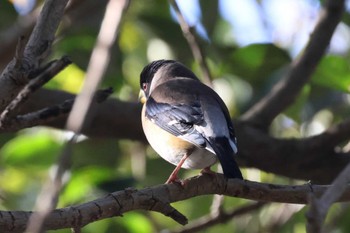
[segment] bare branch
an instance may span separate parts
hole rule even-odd
[[[109,63],[110,54],[111,50],[110,49],[115,40],[121,19],[123,11],[127,4],[127,0],[110,0],[107,5],[105,14],[101,26],[97,41],[91,56],[83,87],[75,102],[71,113],[68,118],[66,128],[79,134],[84,126],[89,124],[91,117],[87,115],[89,109],[92,101],[93,95],[95,93]]]
[[[190,47],[194,58],[200,66],[203,74],[203,80],[207,85],[212,87],[212,81],[213,79],[208,66],[207,62],[206,62],[204,53],[196,37],[192,27],[187,23],[176,2],[176,0],[169,0],[169,2],[173,8],[177,16],[182,32]]]
[[[40,125],[44,125],[52,121],[59,119],[63,117],[67,117],[71,110],[75,99],[67,99],[63,103],[55,105],[36,111],[28,113],[22,115],[18,115],[13,118],[11,118],[6,121],[6,125],[0,128],[0,132],[10,132],[17,131],[21,129],[32,127]],[[111,87],[106,89],[97,91],[93,100],[97,103],[101,103],[107,99],[112,93]]]
[[[0,110],[1,112],[17,94],[22,88],[22,87],[28,83],[30,79],[29,77],[32,72],[38,69],[40,64],[47,56],[51,48],[51,45],[54,39],[55,33],[59,23],[63,15],[64,9],[68,1],[69,0],[54,1],[56,0],[47,0],[40,15],[28,42],[24,49],[20,48],[18,51],[23,51],[23,55],[20,56],[20,61],[18,61],[16,57],[10,62],[0,76],[0,85],[2,89],[0,93]]]
[[[95,114],[90,125],[83,128],[83,133],[92,137],[103,137],[126,138],[134,140],[140,140],[145,142],[146,140],[142,130],[140,118],[142,105],[137,102],[125,102],[115,99],[108,99],[100,104],[95,104],[94,107]],[[40,110],[49,106],[59,105],[68,100],[75,99],[75,95],[63,91],[55,90],[40,89],[32,95],[32,96],[21,108],[19,115],[26,114],[26,113]],[[67,118],[67,114],[64,114],[43,124],[45,125],[57,128],[64,129]],[[5,131],[0,131],[0,133]]]
[[[293,62],[291,69],[287,75],[273,87],[272,91],[257,103],[243,115],[241,119],[252,123],[266,130],[274,118],[293,102],[300,92],[305,84],[309,81],[311,76],[326,50],[337,25],[341,19],[344,8],[344,0],[328,0],[323,10],[319,21],[311,36],[309,41],[302,56]]]
[[[12,127],[8,124],[10,123],[9,119],[9,115],[21,104],[29,98],[27,97],[41,87],[50,80],[72,62],[66,57],[64,57],[59,60],[51,62],[46,66],[44,71],[37,77],[31,80],[18,94],[4,110],[0,116],[0,128]]]
[[[82,91],[78,96],[69,115],[67,123],[67,129],[79,134],[86,120],[88,110],[93,100],[95,93],[102,78],[109,61],[110,48],[116,37],[117,30],[121,19],[122,14],[126,1],[110,0],[107,5],[100,32],[97,41],[97,43],[93,51]],[[71,152],[71,147],[76,141],[76,134],[66,145],[59,158],[56,171],[53,180],[48,182],[43,188],[37,200],[35,208],[39,210],[30,217],[26,232],[31,233],[38,233],[43,231],[45,222],[49,215],[56,206],[58,201],[58,196],[63,185],[63,177],[65,172],[70,168]],[[182,216],[171,209],[168,209],[169,215]],[[79,224],[71,227],[79,230]],[[158,206],[154,206],[156,209]]]
[[[310,202],[310,208],[306,215],[308,220],[307,225],[307,233],[316,233],[321,232],[322,226],[329,209],[331,205],[339,200],[339,199],[348,188],[348,184],[350,180],[350,162],[347,166],[332,183],[332,184],[325,192],[320,198],[314,197],[316,196],[311,195]]]
[[[266,204],[267,203],[260,202],[256,202],[258,203],[248,204],[228,212],[219,212],[221,213],[214,216],[212,214],[205,216],[202,217],[192,222],[188,225],[180,229],[171,232],[176,233],[192,233],[200,231],[216,225],[219,224],[224,223],[231,220],[236,217],[250,213],[253,211],[258,210]]]
[[[324,146],[329,148],[333,148],[349,139],[350,137],[350,119],[347,119],[329,128],[324,132],[309,139],[315,145],[324,145]]]
[[[222,174],[215,175],[204,175],[192,178],[187,181],[185,186],[174,184],[165,184],[139,190],[129,189],[113,193],[105,197],[86,203],[61,209],[54,210],[48,217],[45,223],[45,229],[79,228],[97,220],[119,216],[129,211],[142,209],[156,211],[168,216],[172,214],[174,210],[167,204],[188,199],[196,196],[217,194],[254,200],[264,202],[278,202],[283,203],[308,204],[308,196],[312,194],[319,198],[330,186],[313,185],[309,184],[294,186],[267,184],[248,181],[243,181],[235,179],[226,180]],[[32,212],[18,211],[0,211],[0,232],[19,232],[23,230]],[[350,201],[350,186],[346,186],[346,190],[342,195],[338,201]],[[15,220],[16,224],[13,224]]]
[[[64,180],[63,178],[66,172],[70,169],[71,165],[71,156],[72,146],[76,141],[76,136],[74,135],[66,144],[59,157],[54,174],[52,180],[48,180],[42,189],[40,194],[37,198],[35,206],[36,212],[31,215],[27,226],[25,232],[30,233],[38,233],[42,232],[46,221],[52,211],[56,207],[58,200],[59,193],[64,184]]]

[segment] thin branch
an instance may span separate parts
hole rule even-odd
[[[320,19],[313,32],[303,54],[298,59],[293,62],[291,69],[287,75],[273,87],[272,91],[257,103],[243,115],[241,119],[247,121],[251,122],[261,128],[266,130],[274,118],[292,103],[293,103],[305,84],[310,80],[311,76],[326,50],[330,42],[332,36],[342,16],[344,9],[344,4],[345,0],[327,0],[325,6],[325,7],[322,11]]]
[[[91,56],[83,87],[74,104],[72,111],[67,120],[66,128],[76,133],[80,133],[84,125],[89,125],[91,118],[88,113],[92,100],[93,94],[97,89],[101,81],[110,60],[111,47],[115,41],[124,8],[127,6],[127,0],[110,0],[107,5],[105,14],[101,26],[97,41]]]
[[[224,196],[222,195],[215,195],[214,194],[213,199],[210,210],[210,215],[212,216],[216,216],[223,212],[223,208],[222,207],[224,200]]]
[[[76,142],[76,138],[75,134],[66,144],[59,157],[53,177],[53,180],[49,180],[42,189],[40,194],[37,198],[35,206],[36,212],[31,215],[28,221],[28,224],[25,231],[27,233],[41,233],[44,229],[45,221],[49,216],[53,209],[54,210],[57,204],[60,191],[64,184],[64,176],[71,166],[71,161],[72,145]]]
[[[258,203],[248,204],[246,205],[230,211],[228,212],[222,212],[219,214],[214,216],[210,214],[211,215],[204,216],[192,222],[186,226],[180,229],[171,232],[176,233],[191,233],[198,232],[200,231],[216,225],[219,224],[224,223],[233,219],[233,218],[241,216],[252,212],[258,210],[266,204],[267,203],[260,202],[256,202]]]
[[[133,189],[129,189],[113,193],[105,197],[86,203],[61,209],[54,210],[48,217],[45,222],[45,229],[57,229],[82,227],[92,222],[121,215],[127,212],[140,209],[147,210],[156,211],[168,216],[174,217],[173,213],[181,214],[167,204],[192,198],[196,196],[217,194],[248,199],[263,202],[272,202],[302,204],[308,204],[308,195],[312,194],[319,198],[330,186],[314,185],[308,184],[295,186],[267,184],[233,179],[228,180],[221,174],[214,175],[204,175],[188,179],[185,186],[174,184],[164,184],[139,190]],[[13,233],[22,231],[26,224],[32,212],[18,211],[0,211],[0,232],[8,232],[10,228]],[[338,201],[350,201],[350,186],[346,186],[346,190],[339,199]]]
[[[194,58],[200,66],[203,74],[203,80],[208,86],[212,86],[212,81],[213,79],[208,66],[207,62],[206,62],[204,53],[196,37],[192,27],[187,23],[179,7],[176,2],[176,0],[169,0],[170,5],[172,6],[177,16],[182,32],[190,47]]]
[[[8,127],[9,119],[10,114],[24,102],[28,99],[28,96],[37,90],[45,84],[72,62],[66,57],[64,57],[59,60],[51,62],[46,66],[44,71],[37,77],[29,82],[18,94],[4,110],[0,116],[0,128]]]
[[[93,51],[82,91],[78,96],[73,105],[72,110],[69,115],[67,125],[67,129],[76,132],[75,136],[67,143],[59,159],[57,166],[57,171],[53,181],[48,183],[43,189],[37,200],[36,208],[40,210],[31,216],[26,232],[31,233],[40,233],[45,227],[45,222],[56,205],[58,200],[58,196],[63,185],[63,174],[70,168],[71,152],[71,147],[76,141],[76,135],[80,133],[86,121],[88,110],[94,98],[94,95],[103,76],[106,68],[109,62],[109,58],[110,48],[115,40],[117,31],[119,25],[126,1],[110,0],[107,5],[105,14],[102,23],[96,46]],[[78,230],[81,224],[78,223],[70,227]],[[171,209],[169,215],[177,213]]]
[[[347,190],[350,179],[350,162],[346,167],[333,182],[332,184],[325,192],[320,198],[318,198],[311,194],[310,197],[310,208],[306,215],[308,220],[307,225],[307,233],[316,233],[321,232],[323,223],[330,207],[333,203],[337,202],[346,190]]]
[[[22,115],[18,115],[6,121],[6,125],[1,128],[0,132],[13,132],[22,129],[46,124],[52,121],[56,120],[60,118],[67,117],[71,110],[75,99],[69,99],[60,104],[55,105],[36,111],[28,113]],[[97,103],[101,103],[107,99],[112,93],[111,87],[106,89],[97,91],[93,100]]]

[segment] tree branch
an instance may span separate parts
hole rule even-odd
[[[316,233],[321,232],[323,223],[330,207],[333,203],[337,202],[340,197],[341,197],[348,187],[348,184],[350,180],[350,162],[346,167],[332,183],[332,184],[319,199],[311,194],[310,197],[310,208],[306,215],[308,220],[307,223],[307,233]]]
[[[216,225],[219,224],[224,223],[231,220],[236,217],[250,213],[253,211],[258,210],[266,204],[267,203],[260,202],[256,202],[258,203],[248,204],[243,206],[227,212],[221,212],[218,214],[214,216],[210,214],[202,217],[182,228],[171,232],[174,233],[191,233],[198,232],[200,231]]]
[[[64,12],[64,8],[69,0],[54,1],[56,0],[47,0],[45,3],[37,22],[27,44],[23,50],[23,55],[19,61],[17,55],[7,66],[0,76],[0,84],[1,88],[0,97],[0,111],[2,111],[8,104],[29,81],[30,79],[30,74],[38,69],[43,59],[45,59],[49,53],[55,34],[56,30]]]
[[[183,216],[167,204],[184,200],[197,196],[217,194],[265,202],[275,202],[301,204],[308,204],[308,195],[312,194],[319,198],[329,187],[309,184],[294,186],[268,184],[232,179],[227,180],[221,173],[215,175],[204,175],[192,178],[188,180],[185,186],[174,184],[165,184],[139,190],[131,189],[127,189],[123,191],[119,191],[87,203],[55,210],[50,214],[45,223],[45,229],[79,228],[97,220],[118,216],[133,210],[147,210],[156,211],[171,217],[182,224],[184,219],[175,216]],[[0,211],[0,232],[10,232],[22,232],[32,212],[18,211]],[[345,192],[338,201],[350,201],[350,188],[348,185]]]
[[[325,5],[318,23],[313,32],[302,56],[293,62],[289,73],[275,85],[268,95],[263,98],[244,114],[241,119],[250,122],[259,127],[265,130],[268,128],[274,118],[292,103],[293,103],[305,84],[310,80],[311,76],[326,50],[337,25],[341,19],[344,8],[344,0],[328,0]]]
[[[43,72],[39,74],[36,78],[30,80],[30,81],[18,94],[3,111],[0,116],[0,128],[4,129],[7,127],[11,127],[10,123],[11,123],[10,119],[10,114],[21,104],[28,99],[28,96],[37,90],[45,84],[61,71],[68,65],[72,62],[66,57],[64,57],[59,60],[50,62],[45,68]]]
[[[212,81],[213,79],[208,66],[207,62],[206,62],[204,53],[193,31],[193,28],[187,23],[176,2],[176,0],[169,0],[170,5],[172,6],[177,16],[179,24],[183,33],[183,35],[187,41],[191,49],[194,58],[200,66],[203,74],[203,80],[208,86],[212,86]]]
[[[125,138],[133,140],[137,140],[146,141],[144,134],[142,130],[140,118],[142,105],[136,102],[125,102],[115,99],[108,99],[102,103],[93,106],[96,113],[93,117],[89,126],[85,126],[82,131],[82,133],[92,137],[104,137]],[[26,113],[40,110],[49,106],[59,105],[68,100],[75,99],[75,95],[63,91],[53,90],[41,89],[34,93],[31,97],[21,108],[19,115],[22,115]],[[67,118],[67,113],[51,119],[49,121],[44,123],[44,125],[62,129],[64,129]],[[5,131],[0,130],[0,133]]]
[[[91,121],[91,114],[88,113],[92,100],[93,96],[102,80],[104,74],[110,59],[110,49],[116,38],[124,9],[127,5],[128,0],[109,0],[101,26],[97,41],[92,53],[86,74],[85,81],[81,92],[78,96],[74,104],[71,112],[67,120],[66,128],[79,134],[84,126],[84,125],[88,126]]]
[[[334,146],[330,147],[326,141],[327,137],[331,137],[340,138],[336,135],[341,135],[341,138],[346,139],[346,128],[341,125],[330,127],[338,130],[332,130],[332,134],[327,136],[314,136],[309,138],[299,139],[282,139],[274,138],[250,124],[244,121],[234,121],[238,140],[239,152],[238,161],[241,166],[250,167],[255,167],[265,171],[296,179],[311,180],[315,183],[330,183],[346,165],[350,160],[349,154],[336,150]],[[134,102],[125,102],[114,99],[109,99],[104,102],[95,106],[96,115],[93,118],[89,127],[84,127],[82,133],[92,137],[109,137],[136,140],[146,142],[144,134],[142,130],[140,118],[141,110],[141,104]],[[28,102],[23,105],[20,114],[39,110],[46,107],[63,103],[66,100],[74,99],[74,95],[62,91],[58,91],[41,89],[32,95]],[[45,125],[63,129],[66,121],[66,115],[61,115],[57,118],[45,123]]]
[[[318,145],[322,145],[322,143],[325,147],[332,148],[333,148],[349,139],[350,137],[350,119],[349,119],[344,120],[344,121],[332,126],[322,133],[318,135],[314,136],[310,138],[313,144]]]

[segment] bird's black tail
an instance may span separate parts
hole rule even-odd
[[[222,167],[225,177],[230,178],[236,178],[243,179],[243,177],[239,168],[234,158],[234,152],[229,142],[229,139],[225,137],[218,137],[216,138],[209,138],[208,140],[216,155],[217,155]]]

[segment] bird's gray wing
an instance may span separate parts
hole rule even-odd
[[[178,104],[160,103],[156,101],[151,97],[149,97],[146,103],[146,110],[145,114],[147,118],[160,127],[170,133],[203,148],[207,147],[207,141],[204,135],[197,131],[195,127],[197,125],[201,125],[204,118],[200,103],[199,101],[193,101],[188,104]]]

